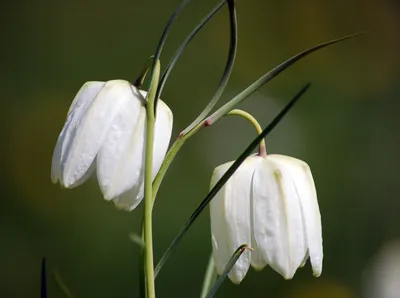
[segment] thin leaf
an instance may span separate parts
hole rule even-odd
[[[233,267],[242,254],[246,249],[251,249],[246,245],[248,244],[243,244],[235,251],[224,270],[223,274],[220,276],[207,295],[206,298],[212,298],[218,290],[221,285],[226,278]]]
[[[215,7],[213,9],[195,28],[186,38],[175,53],[174,55],[169,62],[166,69],[163,74],[160,80],[160,83],[157,92],[157,98],[161,97],[163,89],[168,78],[170,74],[176,63],[181,56],[184,50],[191,41],[195,36],[204,26],[219,10],[225,4],[226,0],[223,0]]]
[[[146,62],[140,74],[133,84],[133,85],[139,89],[142,89],[143,84],[147,74],[150,68],[152,61],[154,57],[155,56],[150,56]]]
[[[46,272],[46,264],[45,257],[42,258],[41,271],[41,298],[47,298],[47,289]]]
[[[295,55],[282,63],[267,73],[262,76],[247,88],[240,93],[227,103],[212,114],[209,118],[212,124],[217,121],[225,115],[231,110],[235,108],[241,102],[252,94],[265,84],[274,78],[296,62],[316,51],[326,47],[340,42],[349,39],[365,34],[370,31],[366,31],[357,33],[350,35],[326,42],[320,44]]]
[[[257,147],[261,140],[269,134],[282,119],[293,106],[307,90],[310,86],[310,82],[302,88],[296,95],[284,108],[263,131],[259,136],[257,136],[238,158],[215,185],[193,213],[184,225],[178,234],[174,239],[160,260],[155,269],[155,277],[156,277],[175,247],[178,245],[196,219],[205,208],[208,204],[227,181],[239,167],[242,163],[253,151]]]
[[[167,37],[172,26],[174,22],[180,13],[184,8],[191,0],[183,0],[176,9],[170,18],[162,34],[157,46],[152,65],[150,75],[152,76],[153,73],[156,65],[156,60],[157,62],[160,58],[161,53],[166,41]],[[156,112],[158,97],[155,98],[154,107],[155,114]]]
[[[69,298],[73,298],[73,296],[71,292],[62,279],[58,271],[54,271],[53,276],[56,282],[56,283],[62,292]]]
[[[216,280],[218,276],[215,266],[213,255],[211,254],[207,268],[204,278],[202,289],[200,296],[200,298],[204,298],[206,297],[208,292],[211,290],[212,286],[212,285]]]
[[[222,95],[226,87],[232,72],[235,61],[237,50],[237,24],[236,11],[235,7],[234,0],[228,0],[229,13],[230,21],[230,45],[228,57],[224,72],[222,76],[216,91],[214,95],[207,105],[197,118],[180,134],[184,135],[187,133],[200,123],[209,113],[214,107],[217,103]]]

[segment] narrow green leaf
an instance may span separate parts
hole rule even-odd
[[[56,283],[60,289],[65,295],[65,296],[69,298],[73,298],[73,296],[71,292],[62,279],[58,271],[54,271],[53,274],[54,280],[55,278]]]
[[[366,31],[357,33],[350,35],[326,42],[320,44],[315,46],[295,55],[282,63],[267,73],[262,76],[247,88],[240,93],[227,103],[212,114],[209,118],[212,124],[217,121],[225,115],[231,110],[235,108],[241,102],[252,94],[265,84],[274,78],[296,62],[316,51],[326,47],[340,42],[349,39],[365,34],[370,31]]]
[[[45,257],[42,258],[41,269],[41,298],[47,298],[47,288],[46,271],[46,264]]]
[[[160,59],[161,53],[166,41],[167,37],[172,26],[174,22],[180,13],[184,8],[191,0],[183,0],[176,9],[170,18],[162,34],[157,46],[152,65],[150,75],[152,76],[154,70],[156,65],[156,62]],[[155,114],[156,112],[158,97],[155,98],[154,107]]]
[[[207,298],[212,298],[218,290],[221,285],[226,278],[233,267],[242,254],[246,249],[249,249],[247,244],[243,244],[235,251],[228,263],[223,273],[218,279],[209,292],[206,297]]]
[[[269,134],[282,119],[293,106],[307,90],[310,86],[310,82],[302,88],[296,95],[284,108],[263,131],[259,136],[257,136],[238,158],[215,185],[193,213],[184,225],[178,234],[174,239],[160,260],[155,269],[155,277],[156,277],[175,247],[179,244],[182,239],[191,226],[200,214],[217,193],[223,186],[227,181],[239,167],[242,163],[253,151],[257,147],[261,140]]]
[[[157,98],[161,97],[163,89],[168,78],[177,61],[178,61],[182,54],[185,49],[191,41],[196,35],[204,26],[220,9],[225,4],[226,0],[223,0],[203,19],[201,21],[195,28],[186,38],[175,53],[169,62],[166,69],[163,73],[158,88],[156,96]]]
[[[218,276],[215,265],[213,256],[211,253],[209,260],[209,261],[206,272],[204,278],[202,289],[200,296],[200,298],[204,298],[206,297],[208,292],[211,290],[212,286],[216,280]]]
[[[150,56],[147,60],[140,74],[133,84],[133,85],[139,89],[142,89],[143,84],[147,74],[149,70],[153,60],[154,56]]]
[[[184,135],[190,131],[202,121],[207,116],[217,103],[222,95],[226,87],[232,72],[235,61],[237,50],[237,21],[235,5],[234,0],[228,0],[229,13],[230,21],[230,45],[228,57],[224,72],[222,76],[216,91],[214,95],[202,112],[201,112],[198,117],[180,134]]]

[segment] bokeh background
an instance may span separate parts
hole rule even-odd
[[[312,168],[318,191],[324,234],[324,270],[320,279],[313,278],[309,264],[299,270],[292,281],[285,281],[269,267],[260,272],[250,271],[241,285],[235,286],[226,280],[217,297],[367,297],[382,297],[366,287],[382,280],[382,276],[374,271],[387,246],[400,238],[399,157],[400,141],[399,56],[400,6],[397,0],[355,0],[347,1],[325,0],[288,1],[240,0],[237,4],[239,28],[239,42],[237,60],[232,78],[220,104],[229,99],[270,69],[290,56],[317,43],[367,29],[372,30],[369,34],[325,49],[306,58],[275,79],[240,106],[252,112],[264,126],[306,82],[313,82],[312,88],[267,139],[268,152],[290,155],[307,161]],[[83,83],[90,80],[135,79],[149,56],[153,53],[164,26],[180,0],[132,0],[98,1],[21,0],[1,2],[0,7],[1,18],[0,79],[2,107],[0,170],[1,179],[0,236],[0,297],[39,297],[41,257],[47,256],[49,297],[65,297],[52,280],[52,272],[58,272],[76,297],[138,297],[138,248],[127,235],[139,232],[142,206],[131,213],[122,212],[103,200],[95,179],[75,189],[66,191],[50,182],[50,169],[52,152],[70,103]],[[159,194],[154,214],[155,256],[157,261],[193,210],[207,193],[211,173],[217,165],[235,159],[255,136],[253,128],[241,119],[230,117],[197,135],[184,146],[170,169]],[[192,42],[173,72],[162,96],[174,112],[174,138],[200,111],[213,94],[223,69],[229,45],[227,8],[223,8]],[[209,214],[205,211],[156,279],[158,297],[198,297],[210,252]],[[164,66],[182,40],[218,1],[202,0],[189,4],[174,26],[162,56]],[[399,256],[400,245],[394,245],[394,254]]]

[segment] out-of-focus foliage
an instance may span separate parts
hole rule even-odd
[[[310,91],[267,139],[267,152],[286,154],[305,160],[311,167],[316,182],[323,222],[325,260],[323,274],[319,279],[313,278],[309,265],[299,270],[292,281],[285,281],[268,267],[261,272],[251,271],[240,286],[224,283],[217,297],[317,297],[352,298],[361,295],[363,272],[369,261],[387,241],[400,236],[399,159],[400,139],[399,95],[400,7],[397,0],[349,1],[320,0],[293,1],[238,0],[239,43],[237,63],[230,83],[222,101],[229,99],[265,72],[291,55],[317,43],[370,28],[368,35],[322,50],[294,66],[250,98],[242,107],[252,112],[264,126],[303,84],[309,81],[314,83]],[[32,297],[40,295],[40,261],[45,254],[49,273],[57,270],[76,297],[138,297],[138,248],[127,235],[139,231],[142,207],[131,213],[122,212],[103,200],[94,180],[76,189],[66,191],[50,182],[51,155],[70,103],[81,85],[87,80],[135,79],[146,59],[153,53],[158,39],[168,18],[178,4],[179,0],[53,1],[48,0],[3,2],[1,6],[1,24],[0,81],[2,105],[0,176],[2,183],[0,218],[0,297]],[[235,158],[254,136],[253,128],[239,119],[228,118],[188,142],[170,169],[155,206],[155,258],[159,258],[183,223],[207,192],[211,173],[215,166]],[[228,47],[228,18],[226,7],[195,39],[172,74],[162,97],[175,112],[175,136],[194,118],[212,95],[224,66]],[[209,215],[204,213],[157,278],[158,297],[195,297],[199,294],[210,251]],[[163,67],[186,35],[217,1],[194,1],[185,10],[174,27],[162,58]],[[64,297],[56,285],[49,280],[49,297]]]

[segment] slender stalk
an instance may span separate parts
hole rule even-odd
[[[226,115],[235,115],[240,116],[244,118],[250,122],[255,128],[258,134],[261,134],[263,129],[262,128],[256,119],[249,113],[245,111],[238,109],[233,109]],[[262,139],[259,146],[259,156],[266,156],[267,152],[266,153],[266,148],[265,139]]]
[[[199,124],[187,134],[182,136],[182,135],[178,137],[169,150],[156,176],[153,182],[153,203],[155,199],[160,186],[163,179],[170,165],[174,159],[176,155],[185,142],[192,136],[204,127],[207,126],[205,122],[203,122]]]
[[[217,274],[214,262],[213,256],[211,254],[209,261],[205,275],[204,279],[201,293],[200,298],[205,298],[210,290],[213,284],[217,278],[218,274]]]
[[[147,121],[146,124],[146,141],[145,164],[144,199],[144,231],[145,253],[145,260],[144,264],[145,268],[146,292],[148,298],[155,298],[154,264],[153,255],[152,223],[152,205],[153,201],[152,186],[152,173],[153,155],[154,135],[155,115],[154,106],[155,100],[155,95],[158,84],[160,73],[160,63],[158,59],[151,79],[150,89],[147,97],[146,110]]]

